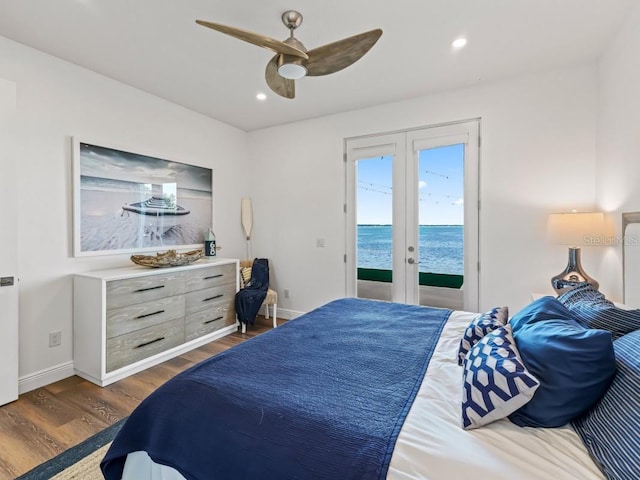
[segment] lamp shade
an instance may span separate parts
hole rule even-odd
[[[589,238],[599,237],[604,234],[604,214],[601,212],[572,212],[570,213],[562,213],[550,214],[548,218],[547,229],[547,238],[550,243],[577,247],[587,245],[593,245],[593,242],[588,242]]]

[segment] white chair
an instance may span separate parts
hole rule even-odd
[[[264,315],[266,319],[270,319],[269,306],[272,306],[273,329],[277,327],[277,292],[270,288],[268,288],[266,297],[262,305],[265,309]],[[240,260],[240,288],[243,288],[251,280],[251,269],[253,264],[253,260]],[[242,324],[242,333],[246,333],[246,324]]]

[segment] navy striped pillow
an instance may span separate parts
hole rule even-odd
[[[640,310],[625,310],[617,307],[601,293],[588,284],[583,284],[561,295],[556,299],[565,306],[575,318],[589,328],[606,330],[611,332],[614,340],[633,331],[640,329]]]
[[[622,337],[614,342],[617,367],[617,374],[608,390],[598,403],[584,416],[572,422],[590,454],[599,464],[609,479],[624,480],[640,478],[640,357],[637,352],[640,347],[640,329]]]

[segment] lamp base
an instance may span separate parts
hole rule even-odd
[[[560,273],[551,278],[551,283],[555,291],[560,294],[579,285],[587,283],[593,286],[594,290],[598,290],[599,284],[596,280],[587,275],[583,269],[580,262],[581,254],[581,249],[578,247],[570,247],[567,267]]]

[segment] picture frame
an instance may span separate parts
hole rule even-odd
[[[140,151],[72,136],[73,190],[73,255],[77,257],[199,248],[203,246],[205,234],[213,222],[213,173],[211,169],[164,158]]]

